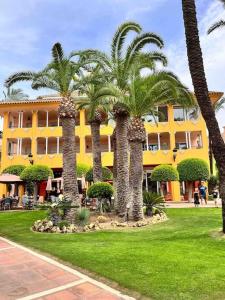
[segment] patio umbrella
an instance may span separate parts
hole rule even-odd
[[[61,180],[57,179],[57,192],[59,195],[60,191],[60,181]]]
[[[81,181],[82,190],[86,188],[86,183],[85,178],[86,177],[82,176]]]
[[[46,190],[48,192],[52,191],[52,179],[49,175],[47,183]]]
[[[0,175],[0,183],[11,183],[22,182],[22,181],[19,176],[11,174],[6,174],[2,173],[4,174]]]

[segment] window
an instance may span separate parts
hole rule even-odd
[[[174,106],[173,111],[174,109],[174,121],[185,121],[185,111],[183,107],[178,106]]]
[[[158,122],[168,122],[168,107],[166,106],[159,106],[158,109]]]

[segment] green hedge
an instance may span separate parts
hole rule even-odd
[[[4,169],[3,172],[3,173],[16,175],[19,176],[26,167],[27,166],[21,165],[14,165],[10,166]]]
[[[209,168],[207,163],[205,160],[197,158],[189,158],[191,159],[186,159],[180,162],[177,167],[181,181],[189,181],[208,180],[209,178]]]
[[[86,175],[89,170],[90,170],[90,166],[86,164],[82,163],[78,163],[80,164],[77,164],[77,168],[76,169],[77,173],[77,177],[87,176]]]
[[[178,181],[179,179],[179,175],[177,171],[173,166],[169,165],[160,165],[156,167],[155,167],[152,173],[151,178],[152,181],[160,181],[158,182],[167,181]]]
[[[102,171],[103,181],[110,180],[113,178],[113,175],[109,168],[105,167],[102,167]],[[93,168],[90,168],[88,172],[87,172],[85,177],[86,181],[91,182],[93,182]]]
[[[90,186],[87,192],[88,197],[93,198],[97,198],[102,199],[107,198],[107,199],[112,197],[113,193],[113,187],[109,183],[103,182],[97,182]]]
[[[36,182],[44,180],[47,180],[49,175],[50,176],[53,177],[53,173],[51,169],[47,166],[43,165],[33,165],[26,167],[22,172],[20,176],[21,180],[29,182]]]

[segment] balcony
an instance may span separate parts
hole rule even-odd
[[[37,154],[40,155],[47,155],[60,154],[62,153],[63,143],[62,137],[38,137],[37,140]],[[78,137],[76,137],[76,153],[79,153],[80,151],[80,138]]]
[[[100,148],[102,153],[106,152],[110,152],[112,151],[111,146],[111,141],[110,136],[102,135],[101,134],[100,141]],[[86,136],[85,139],[85,152],[88,153],[92,153],[92,137],[90,136]]]
[[[32,113],[28,111],[25,111],[21,112],[10,112],[8,118],[8,128],[14,129],[17,128],[31,128],[32,126]]]

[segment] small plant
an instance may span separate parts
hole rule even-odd
[[[75,221],[79,226],[83,226],[87,224],[88,224],[90,216],[90,212],[89,209],[85,208],[82,208],[81,210],[77,212],[75,217]]]
[[[164,197],[156,193],[150,192],[145,191],[143,194],[143,203],[145,204],[146,208],[146,214],[147,216],[151,216],[155,213],[154,212],[162,213],[164,211],[165,207],[164,203],[165,203]]]
[[[103,211],[103,209],[104,207],[107,212],[108,210],[108,204],[107,202],[112,199],[111,198],[113,194],[113,186],[108,183],[102,182],[98,182],[89,187],[89,188],[87,192],[88,197],[93,198],[97,198],[99,202],[99,208],[98,208],[101,214]],[[105,202],[103,206],[103,201]]]
[[[60,229],[61,231],[65,225],[66,228],[67,227],[69,226],[69,222],[65,220],[61,220],[63,221],[58,222],[58,226]]]

